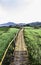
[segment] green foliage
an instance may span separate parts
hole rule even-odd
[[[29,58],[31,62],[31,65],[41,65],[41,28],[39,29],[27,28],[25,28],[24,32],[24,36],[25,40],[28,50],[29,54]]]
[[[6,55],[2,64],[3,65],[10,65],[10,63],[14,58],[14,53],[13,55],[14,51],[14,40],[13,42],[10,46]]]
[[[7,28],[3,28],[1,29],[0,30],[1,33],[2,31],[2,34],[0,33],[0,62],[6,49],[9,44],[9,43],[15,36],[18,31],[18,29],[14,28],[9,28],[7,31]],[[4,31],[5,31],[5,32],[4,33]]]

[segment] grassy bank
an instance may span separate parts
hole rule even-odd
[[[41,65],[41,27],[40,29],[36,29],[28,27],[26,27],[24,31],[24,36],[27,47],[29,55],[29,58],[31,63],[29,64],[34,65]]]
[[[0,62],[2,58],[6,49],[11,41],[15,36],[18,31],[18,29],[14,28],[0,28]]]

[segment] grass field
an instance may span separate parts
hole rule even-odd
[[[18,31],[18,29],[14,28],[0,28],[0,62],[6,49],[11,41],[15,36]]]
[[[25,27],[24,34],[24,36],[27,47],[29,55],[30,63],[32,65],[41,65],[41,27],[40,29],[36,29],[28,27]]]

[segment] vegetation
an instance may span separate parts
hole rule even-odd
[[[15,46],[14,45],[14,41],[13,41],[9,48],[5,57],[3,61],[2,65],[10,65],[11,62],[14,58],[14,50]]]
[[[24,34],[24,36],[27,47],[29,55],[30,62],[32,62],[29,64],[34,65],[41,65],[41,28],[39,29],[35,29],[31,27],[25,27]]]
[[[6,49],[9,44],[10,41],[11,43],[11,41],[15,36],[18,31],[18,29],[14,28],[0,28],[0,62]]]

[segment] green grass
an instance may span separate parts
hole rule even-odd
[[[9,44],[10,41],[11,43],[11,41],[15,36],[18,31],[18,29],[14,28],[0,28],[0,62],[6,49]]]
[[[24,31],[24,36],[27,47],[29,55],[29,60],[30,58],[31,65],[41,65],[41,28],[39,29],[30,28],[26,27]]]

